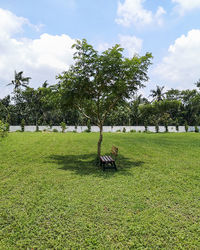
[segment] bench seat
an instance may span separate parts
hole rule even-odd
[[[114,157],[112,157],[108,155],[100,156],[100,166],[104,167],[103,168],[104,171],[105,169],[106,168],[115,168],[113,169],[117,170],[116,163],[115,165],[115,160],[117,156],[118,152],[118,148],[117,148],[113,146],[111,152],[112,156],[114,156],[115,159],[112,158]]]

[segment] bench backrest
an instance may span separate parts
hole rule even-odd
[[[118,148],[114,146],[112,146],[111,153],[115,158],[115,160],[118,154]]]

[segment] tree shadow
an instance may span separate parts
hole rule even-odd
[[[127,158],[120,154],[117,159],[116,162],[117,167],[117,171],[114,170],[116,169],[106,169],[104,172],[102,169],[96,161],[96,154],[79,154],[77,155],[51,155],[47,158],[47,162],[53,164],[51,163],[55,163],[58,168],[59,169],[67,171],[73,171],[75,174],[83,176],[84,175],[93,175],[99,177],[107,178],[117,174],[124,175],[129,175],[131,174],[130,169],[138,167],[140,167],[145,163],[142,161],[132,161],[131,159]]]

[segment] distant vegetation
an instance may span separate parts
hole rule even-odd
[[[200,125],[200,89],[186,90],[180,91],[176,89],[171,89],[162,93],[162,100],[159,96],[155,96],[154,100],[148,99],[140,95],[135,94],[130,102],[126,102],[117,106],[115,111],[114,109],[110,116],[106,118],[104,125],[151,125],[156,126],[157,121],[161,126],[166,124],[175,126],[180,125],[184,126],[186,122],[190,126]],[[54,105],[52,98],[55,91],[53,86],[48,86],[46,83],[37,89],[27,87],[23,89],[21,87],[18,91],[14,91],[12,96],[9,95],[2,99],[0,99],[0,119],[12,125],[20,125],[24,118],[25,125],[60,125],[63,121],[68,125],[88,125],[88,119],[84,117],[79,110],[69,109],[63,110],[59,107]],[[93,120],[90,120],[92,126],[94,124]],[[156,89],[152,91],[158,91]]]
[[[148,53],[142,57],[135,56],[131,59],[124,58],[122,55],[122,49],[117,45],[99,55],[92,46],[87,44],[86,39],[74,45],[77,52],[74,56],[74,64],[69,70],[58,76],[59,83],[51,86],[45,81],[39,88],[35,89],[28,86],[31,78],[23,76],[23,71],[19,72],[15,72],[14,78],[9,85],[13,85],[13,93],[0,100],[0,120],[7,122],[12,125],[19,125],[23,122],[26,125],[60,125],[62,121],[67,125],[78,125],[97,124],[101,114],[104,120],[104,125],[165,125],[163,126],[172,125],[200,125],[200,80],[195,84],[196,88],[192,90],[184,90],[172,89],[164,91],[164,86],[157,86],[156,89],[151,90],[151,94],[148,99],[138,93],[138,89],[142,87],[144,82],[148,80],[147,72],[151,57]],[[100,113],[96,114],[96,108]]]

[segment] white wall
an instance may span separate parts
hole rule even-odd
[[[126,132],[131,132],[129,131],[134,130],[137,132],[143,132],[145,131],[145,127],[143,126],[104,126],[103,129],[104,132],[116,132],[120,130],[122,132],[124,127],[126,130]],[[77,129],[75,129],[75,126],[67,126],[67,128],[65,132],[71,132],[76,131],[79,133],[84,132],[87,128],[87,126],[77,126]],[[48,126],[39,126],[39,130],[42,131],[46,130],[47,131],[53,131],[53,129],[57,129],[60,133],[62,130],[60,126],[52,126],[52,128],[51,128]],[[36,126],[25,126],[25,131],[28,132],[35,132],[36,130]],[[10,126],[10,132],[14,132],[18,130],[21,130],[21,126]],[[174,126],[168,126],[168,131],[171,132],[177,132],[176,129],[176,127]],[[91,128],[91,132],[99,132],[99,128],[96,126],[92,126]],[[151,132],[156,132],[155,130],[155,126],[148,126],[148,131]],[[179,126],[179,130],[178,132],[185,132],[185,127],[183,126]],[[165,132],[165,127],[163,126],[159,126],[159,132]],[[190,125],[188,131],[190,132],[194,132],[195,127]],[[198,127],[200,131],[200,126],[198,126]]]

